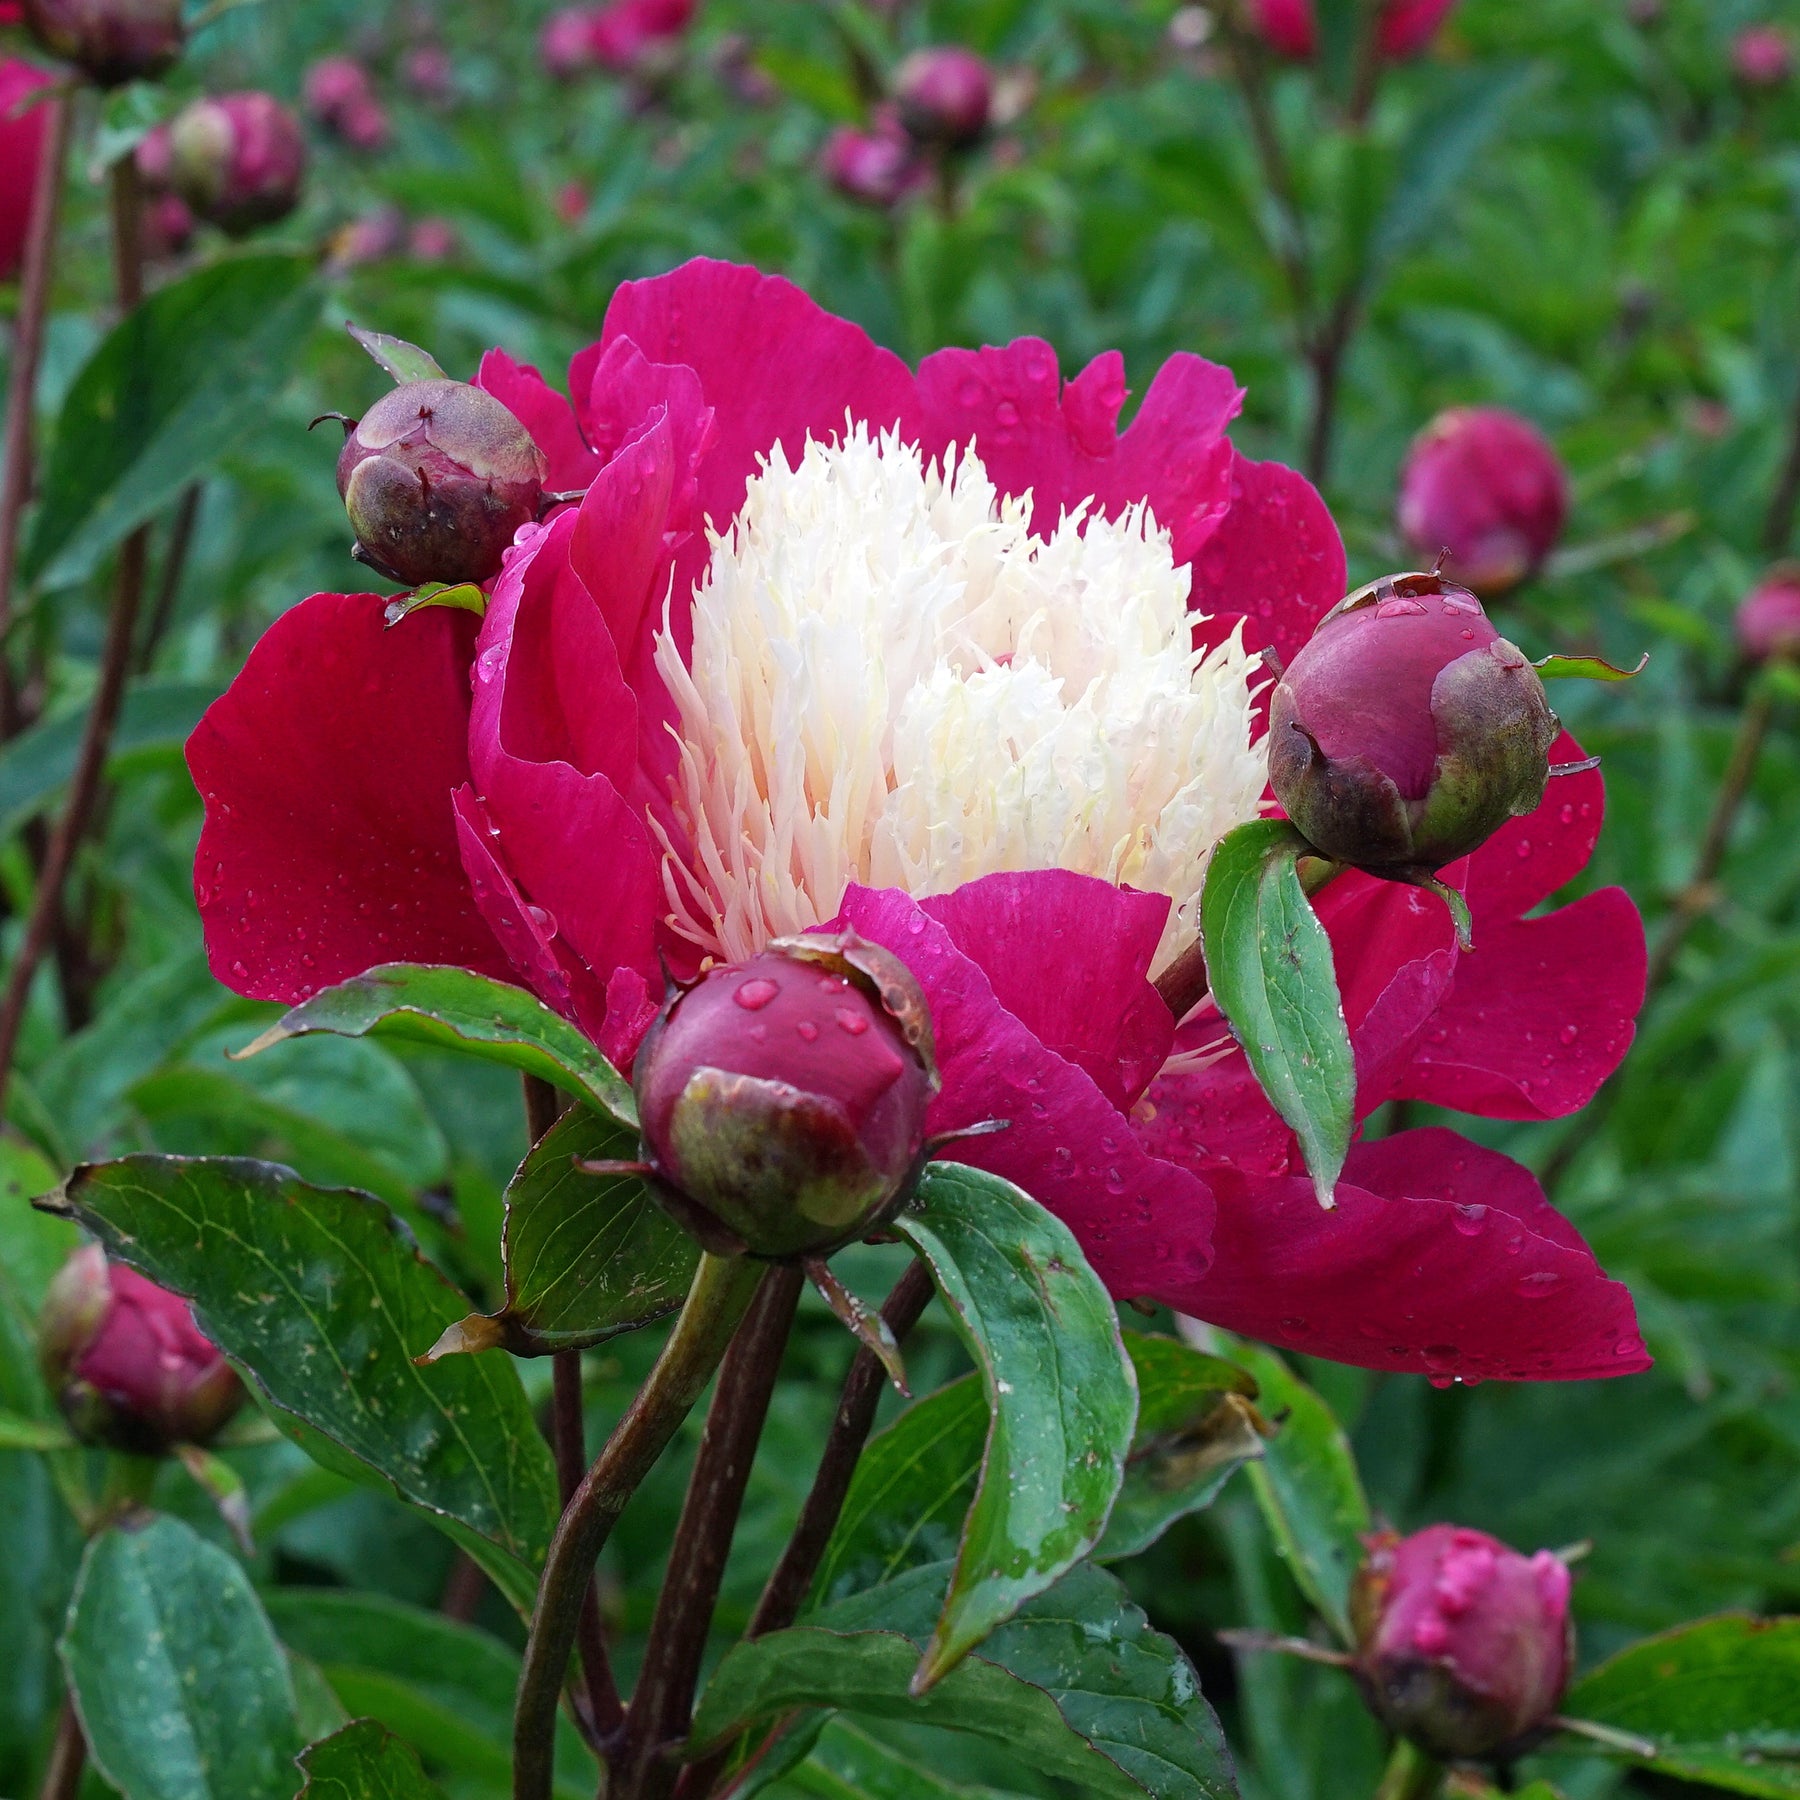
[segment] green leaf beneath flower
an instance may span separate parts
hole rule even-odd
[[[295,1788],[293,1758],[301,1746],[295,1693],[285,1657],[240,1564],[175,1519],[160,1516],[136,1525],[114,1526],[93,1539],[83,1563],[60,1650],[97,1767],[129,1800],[292,1800]]]
[[[1741,1794],[1774,1797],[1800,1796],[1800,1618],[1761,1619],[1739,1614],[1703,1620],[1638,1642],[1589,1672],[1567,1694],[1562,1711],[1571,1719],[1590,1722],[1654,1747],[1654,1757],[1636,1753],[1624,1745],[1569,1738],[1560,1747],[1619,1756],[1677,1779],[1705,1783]]]
[[[1273,1107],[1296,1133],[1320,1203],[1328,1208],[1349,1147],[1354,1121],[1357,1076],[1329,941],[1302,888],[1296,863],[1309,846],[1286,821],[1252,821],[1229,832],[1212,853],[1202,894],[1202,928],[1211,991]]]
[[[554,1469],[513,1365],[501,1358],[461,1359],[425,1370],[413,1360],[466,1310],[461,1293],[424,1259],[387,1207],[361,1192],[313,1187],[282,1167],[245,1159],[139,1155],[78,1169],[45,1206],[93,1230],[111,1254],[193,1302],[201,1329],[256,1382],[282,1429],[336,1472],[381,1482],[452,1531],[514,1599],[528,1604],[533,1585],[527,1569],[540,1562],[558,1511]]]
[[[516,1355],[533,1356],[594,1345],[678,1310],[687,1294],[699,1256],[699,1246],[668,1217],[639,1176],[589,1174],[576,1161],[629,1161],[638,1153],[637,1131],[578,1105],[566,1112],[527,1155],[508,1187],[502,1243],[508,1304],[495,1316],[476,1315],[451,1328],[436,1354],[504,1346]]]
[[[321,1032],[357,1037],[368,1035],[452,1049],[534,1074],[635,1129],[638,1120],[631,1087],[578,1029],[523,989],[452,966],[397,963],[377,966],[350,980],[324,990],[294,1008],[237,1055],[246,1058],[291,1037]]]
[[[440,1790],[428,1780],[414,1750],[373,1719],[360,1719],[303,1751],[297,1761],[306,1781],[297,1800],[441,1800]]]
[[[913,1207],[894,1223],[927,1263],[950,1318],[979,1368],[990,1413],[981,1473],[939,1622],[914,1677],[918,1692],[937,1682],[975,1643],[1090,1551],[1104,1530],[1123,1477],[1137,1414],[1136,1382],[1110,1300],[1067,1227],[1008,1181],[949,1162],[928,1167]]]

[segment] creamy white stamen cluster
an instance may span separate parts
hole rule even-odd
[[[1252,746],[1251,692],[1260,667],[1236,638],[1202,655],[1192,650],[1187,568],[1174,566],[1169,537],[1142,505],[1111,521],[1085,506],[1035,538],[1030,497],[1000,496],[973,449],[928,463],[918,448],[855,423],[839,443],[808,441],[796,467],[776,448],[727,533],[712,535],[711,567],[694,600],[692,665],[684,665],[664,623],[656,661],[677,705],[680,763],[674,800],[691,839],[685,857],[666,857],[666,884],[676,927],[707,952],[739,960],[775,937],[832,919],[851,881],[933,895],[990,872],[1064,868],[1168,895],[1177,903],[1156,958],[1161,968],[1195,938],[1197,893],[1206,856],[1225,831],[1257,814],[1267,770]]]

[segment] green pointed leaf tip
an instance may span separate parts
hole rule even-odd
[[[491,1339],[519,1355],[533,1356],[594,1345],[676,1311],[684,1300],[698,1262],[699,1246],[664,1213],[641,1178],[623,1175],[595,1176],[577,1164],[632,1159],[637,1149],[637,1131],[579,1105],[566,1112],[524,1159],[508,1188],[502,1238],[507,1304],[490,1322],[498,1334]]]
[[[1329,941],[1302,888],[1297,866],[1307,844],[1285,820],[1247,822],[1227,835],[1212,852],[1202,895],[1203,941],[1212,994],[1272,1105],[1295,1132],[1321,1204],[1329,1209],[1355,1123],[1356,1071]]]
[[[301,1747],[296,1698],[286,1659],[240,1565],[174,1518],[155,1517],[138,1526],[114,1526],[93,1539],[82,1564],[61,1646],[63,1664],[100,1773],[131,1800],[291,1800],[295,1790],[294,1757]]]
[[[1632,680],[1643,672],[1651,658],[1646,651],[1636,666],[1628,670],[1619,668],[1596,656],[1574,656],[1550,655],[1532,664],[1542,679],[1586,679],[1612,683]]]
[[[426,1776],[415,1751],[374,1719],[359,1719],[302,1752],[297,1762],[306,1782],[297,1800],[441,1800],[441,1792]]]
[[[485,615],[488,599],[480,587],[473,583],[456,584],[430,583],[411,592],[396,597],[384,608],[384,621],[390,629],[415,612],[432,608],[449,608],[469,611],[479,618]]]
[[[127,533],[160,511],[259,424],[264,424],[317,318],[318,294],[310,257],[258,253],[224,258],[164,285],[114,327],[76,376],[57,420],[35,520],[19,573],[34,588],[62,587],[84,580]]]
[[[525,990],[448,965],[387,964],[317,994],[291,1011],[236,1055],[246,1058],[291,1037],[321,1032],[357,1037],[367,1035],[448,1048],[536,1075],[634,1129],[637,1123],[635,1101],[630,1086],[580,1031]]]
[[[399,385],[426,380],[445,379],[445,372],[428,352],[396,336],[367,330],[347,321],[346,329],[355,342]]]
[[[951,1163],[935,1163],[921,1181],[915,1206],[894,1225],[925,1260],[954,1326],[977,1365],[988,1400],[989,1419],[983,1464],[940,1620],[914,1678],[922,1692],[1026,1600],[1041,1592],[1098,1543],[1119,1491],[1137,1417],[1137,1387],[1111,1302],[1067,1227],[1017,1188],[995,1176]]]
[[[1800,1618],[1763,1619],[1737,1614],[1703,1620],[1636,1643],[1583,1676],[1567,1694],[1562,1711],[1572,1719],[1589,1721],[1656,1745],[1653,1761],[1586,1738],[1564,1738],[1561,1748],[1625,1757],[1678,1779],[1705,1783],[1741,1794],[1776,1797],[1800,1796]]]
[[[404,1500],[468,1534],[458,1537],[507,1585],[494,1560],[534,1565],[541,1561],[558,1509],[552,1461],[512,1364],[500,1358],[464,1358],[424,1371],[412,1361],[467,1309],[463,1295],[426,1261],[387,1207],[364,1193],[310,1186],[286,1168],[247,1159],[138,1155],[76,1169],[57,1195],[41,1204],[95,1232],[111,1254],[193,1302],[201,1329],[255,1381],[284,1430],[327,1467],[389,1485]]]

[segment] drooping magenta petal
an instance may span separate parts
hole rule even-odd
[[[1282,1176],[1303,1168],[1294,1134],[1270,1104],[1223,1019],[1212,1009],[1185,1023],[1177,1036],[1177,1059],[1154,1080],[1132,1116],[1139,1137],[1154,1155],[1204,1174],[1216,1165],[1228,1165],[1247,1177]]]
[[[1092,496],[1110,518],[1147,499],[1158,524],[1172,533],[1176,563],[1189,562],[1228,503],[1232,452],[1223,433],[1241,404],[1242,393],[1228,371],[1185,352],[1170,358],[1155,377],[1135,419],[1123,434],[1116,433],[1116,418],[1126,396],[1122,360],[1114,353],[1101,357],[1062,389],[1055,350],[1041,339],[1021,338],[1003,348],[941,350],[924,359],[917,374],[924,449],[935,457],[951,445],[973,445],[999,489],[1010,494],[1034,493],[1034,529],[1046,535],[1064,514]]]
[[[1649,1366],[1628,1290],[1608,1278],[1568,1224],[1547,1207],[1531,1175],[1509,1159],[1440,1130],[1412,1132],[1353,1150],[1330,1214],[1319,1208],[1309,1182],[1300,1176],[1261,1182],[1228,1172],[1219,1175],[1214,1265],[1201,1281],[1157,1297],[1208,1322],[1310,1354],[1377,1369],[1466,1379],[1571,1380],[1635,1373]]]
[[[293,1002],[379,963],[400,960],[459,964],[505,978],[509,965],[476,907],[458,857],[451,794],[467,780],[468,671],[475,622],[463,613],[428,609],[387,630],[378,596],[319,594],[289,610],[262,636],[231,688],[211,707],[187,744],[188,763],[207,810],[196,858],[195,886],[213,973],[230,988],[254,998]]]
[[[1118,888],[1092,877],[1059,870],[989,875],[921,903],[925,911],[944,925],[957,949],[980,966],[1000,1003],[1048,1048],[1085,1070],[1115,1107],[1127,1112],[1165,1061],[1174,1036],[1174,1021],[1147,976],[1170,910],[1167,897]]]
[[[928,1120],[934,1134],[1001,1117],[1011,1121],[1008,1130],[954,1144],[944,1154],[1008,1178],[1060,1217],[1076,1233],[1091,1264],[1117,1297],[1131,1298],[1165,1284],[1184,1285],[1196,1280],[1210,1258],[1211,1195],[1201,1178],[1147,1154],[1122,1116],[1084,1071],[1046,1047],[1000,1003],[983,971],[953,944],[948,930],[897,890],[850,888],[839,921],[898,954],[922,985],[929,1001],[943,1086]]]
[[[1641,917],[1625,891],[1611,887],[1540,918],[1505,923],[1489,920],[1479,924],[1476,951],[1459,959],[1451,996],[1438,1010],[1394,1093],[1494,1118],[1543,1119],[1563,1117],[1585,1105],[1622,1060],[1631,1043],[1645,990],[1647,956]]]
[[[1604,780],[1600,771],[1551,778],[1542,803],[1526,817],[1510,820],[1468,859],[1467,878],[1454,884],[1464,888],[1477,924],[1489,917],[1516,920],[1576,878],[1589,861],[1603,825],[1605,806]],[[1553,765],[1583,761],[1584,753],[1578,742],[1565,732],[1549,754]]]
[[[1320,494],[1304,476],[1277,463],[1257,463],[1234,452],[1229,509],[1194,558],[1193,609],[1206,617],[1197,635],[1207,646],[1221,642],[1241,619],[1245,647],[1252,650],[1273,649],[1285,665],[1308,640],[1320,620],[1346,593],[1347,565],[1341,536]]]
[[[788,280],[749,267],[696,258],[664,276],[621,284],[608,309],[601,341],[603,351],[619,338],[629,339],[651,363],[686,365],[694,371],[714,416],[715,440],[699,468],[698,502],[702,512],[721,531],[739,510],[758,461],[780,442],[790,462],[797,461],[809,433],[822,440],[843,433],[846,413],[881,429],[900,423],[912,436],[913,378],[905,364],[850,322],[834,317]]]
[[[536,368],[515,362],[504,350],[495,348],[485,353],[473,383],[499,399],[523,424],[549,463],[548,488],[553,491],[572,491],[585,487],[601,461],[583,440],[571,402],[548,385]]]

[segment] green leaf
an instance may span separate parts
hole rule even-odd
[[[840,1716],[829,1719],[805,1761],[783,1775],[779,1795],[805,1794],[820,1800],[1013,1800],[999,1790],[952,1781],[934,1773]]]
[[[638,1151],[635,1130],[579,1105],[566,1112],[526,1157],[507,1189],[503,1247],[508,1304],[492,1317],[476,1315],[451,1328],[436,1354],[504,1346],[516,1355],[533,1356],[597,1344],[677,1310],[685,1299],[699,1256],[698,1245],[669,1218],[637,1176],[586,1174],[575,1161],[631,1160]]]
[[[1213,850],[1202,893],[1202,927],[1211,991],[1272,1105],[1296,1133],[1321,1204],[1328,1207],[1349,1146],[1354,1120],[1356,1071],[1328,938],[1302,889],[1296,861],[1309,848],[1291,825],[1274,820],[1250,822],[1231,831]]]
[[[1299,1588],[1345,1643],[1349,1642],[1348,1596],[1351,1580],[1364,1555],[1360,1538],[1372,1528],[1371,1515],[1347,1436],[1323,1400],[1271,1352],[1240,1343],[1233,1352],[1259,1384],[1261,1410],[1277,1427],[1260,1460],[1250,1465],[1250,1480],[1267,1524]]]
[[[909,1647],[929,1641],[950,1568],[942,1563],[923,1567],[834,1607],[816,1623],[768,1636],[729,1651],[703,1698],[695,1724],[696,1745],[715,1742],[762,1718],[797,1707],[828,1706],[858,1715],[968,1732],[1002,1743],[1027,1768],[1076,1783],[1081,1794],[1141,1796],[1147,1790],[1163,1800],[1212,1800],[1236,1794],[1222,1734],[1188,1661],[1174,1641],[1152,1630],[1114,1577],[1090,1565],[1078,1568],[1031,1602],[921,1698],[908,1693]]]
[[[391,628],[417,611],[434,608],[448,608],[468,611],[479,617],[485,616],[487,597],[479,586],[472,583],[449,584],[427,583],[419,588],[396,597],[384,609],[384,622]]]
[[[1043,1591],[1099,1541],[1118,1492],[1137,1414],[1136,1381],[1110,1300],[1067,1227],[1018,1189],[996,1176],[947,1162],[928,1167],[913,1207],[894,1223],[927,1263],[952,1323],[978,1366],[990,1413],[985,1456],[941,1617],[914,1679],[922,1692],[1029,1597]]]
[[[60,1651],[97,1768],[130,1800],[293,1800],[293,1759],[300,1746],[295,1695],[286,1660],[243,1570],[234,1559],[173,1518],[155,1517],[140,1524],[109,1528],[94,1539],[83,1562]]]
[[[39,1372],[36,1345],[36,1318],[46,1286],[79,1242],[79,1233],[67,1223],[33,1211],[30,1200],[56,1186],[59,1173],[35,1149],[14,1137],[0,1137],[0,1409],[40,1420],[52,1419],[55,1411]]]
[[[9,1412],[0,1411],[0,1450],[46,1451],[71,1448],[75,1441],[65,1426],[50,1421],[37,1419]]]
[[[367,1035],[452,1049],[538,1076],[635,1129],[637,1114],[630,1086],[580,1031],[524,990],[452,966],[388,964],[324,990],[290,1011],[238,1055],[245,1058],[291,1037],[322,1031],[354,1037]]]
[[[445,378],[445,372],[429,353],[399,337],[372,331],[347,323],[348,333],[397,384]]]
[[[293,1587],[270,1591],[265,1602],[282,1642],[318,1665],[343,1704],[420,1746],[430,1767],[450,1781],[510,1788],[512,1712],[521,1667],[518,1652],[486,1632],[384,1596],[330,1589]],[[557,1800],[589,1800],[598,1774],[595,1763],[568,1717],[559,1714],[557,1726]]]
[[[0,750],[0,835],[9,837],[54,801],[68,780],[87,721],[88,708],[84,705],[60,712],[17,737]],[[218,683],[177,680],[147,680],[132,684],[124,699],[106,767],[114,778],[157,755],[176,756],[221,688]]]
[[[374,1720],[362,1718],[303,1751],[297,1762],[306,1779],[298,1800],[441,1800],[440,1792],[426,1777],[414,1750]]]
[[[139,1155],[77,1169],[47,1206],[95,1231],[110,1253],[194,1302],[200,1327],[257,1382],[279,1425],[330,1468],[388,1483],[402,1499],[439,1519],[517,1596],[516,1565],[540,1562],[558,1511],[554,1470],[516,1372],[502,1358],[465,1359],[425,1370],[413,1361],[465,1308],[461,1294],[423,1259],[390,1210],[366,1194],[311,1186],[283,1167],[244,1159]]]
[[[1634,1644],[1579,1680],[1565,1698],[1564,1714],[1654,1744],[1655,1758],[1636,1755],[1623,1746],[1579,1740],[1584,1750],[1621,1756],[1667,1775],[1756,1796],[1800,1796],[1800,1618],[1760,1619],[1738,1614],[1703,1620]]]
[[[1594,680],[1610,683],[1628,681],[1641,674],[1651,658],[1646,651],[1637,666],[1629,670],[1619,668],[1594,655],[1567,656],[1551,654],[1532,664],[1542,679],[1570,678]]]
[[[62,587],[84,579],[112,547],[218,461],[249,429],[264,421],[317,315],[318,297],[309,257],[256,252],[222,259],[168,283],[116,326],[77,375],[58,418],[22,576],[33,587]]]

